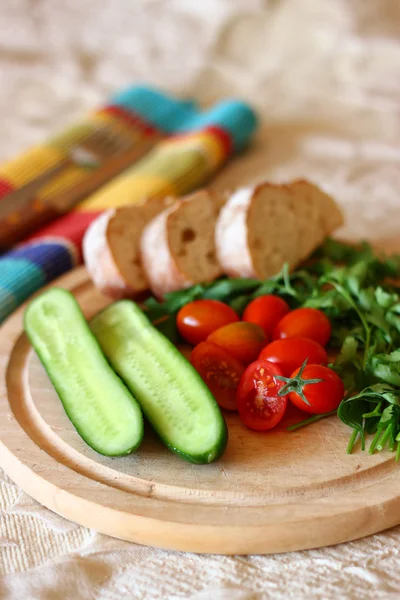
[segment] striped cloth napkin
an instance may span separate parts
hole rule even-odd
[[[236,100],[224,100],[206,112],[201,112],[194,102],[178,101],[150,88],[139,86],[124,91],[113,98],[109,104],[91,117],[97,119],[125,119],[126,123],[140,133],[137,144],[143,137],[153,136],[155,141],[153,146],[143,158],[79,204],[72,211],[39,230],[25,242],[0,257],[0,322],[33,293],[52,280],[82,262],[81,243],[86,228],[103,210],[139,201],[144,197],[186,194],[207,182],[235,152],[242,150],[247,144],[256,128],[257,122],[254,112],[245,104]],[[58,151],[68,141],[68,134],[64,134],[11,163],[0,169],[0,196],[17,184],[24,184],[23,165],[28,165],[27,155],[34,158],[45,168],[50,165],[43,156],[50,156],[55,146]]]

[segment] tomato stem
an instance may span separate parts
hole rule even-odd
[[[307,399],[305,395],[303,390],[305,385],[314,384],[319,383],[323,381],[322,379],[302,379],[301,377],[309,359],[306,359],[303,363],[299,371],[295,377],[291,378],[276,375],[275,378],[285,382],[286,383],[281,389],[278,393],[279,396],[283,396],[288,394],[292,392],[296,393],[300,396],[304,403],[310,406],[311,404]]]

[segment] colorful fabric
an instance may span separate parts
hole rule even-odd
[[[152,91],[150,102],[144,102],[144,97],[150,91],[146,88],[136,88],[129,93],[125,92],[116,97],[105,112],[113,116],[121,111],[133,113],[137,119],[151,126],[151,130],[162,131],[163,136],[170,136],[158,142],[150,152],[136,164],[78,205],[74,210],[38,231],[25,243],[0,257],[0,321],[35,291],[80,262],[82,238],[87,227],[104,209],[120,206],[139,201],[145,197],[185,194],[206,183],[233,153],[244,148],[256,127],[256,118],[250,108],[241,102],[231,100],[222,102],[206,113],[200,114],[193,102],[177,102]]]
[[[185,127],[187,123],[198,116],[199,110],[194,102],[178,101],[149,88],[139,86],[134,88],[130,88],[117,95],[105,106],[93,111],[81,122],[52,137],[44,143],[30,149],[16,158],[0,166],[0,200],[10,192],[16,190],[33,180],[43,172],[64,162],[70,155],[71,147],[81,143],[94,132],[106,126],[108,130],[117,132],[123,130],[124,137],[129,139],[132,151],[137,149],[139,158],[162,138]],[[77,184],[81,184],[90,179],[93,172],[92,168],[85,165],[72,164],[67,167],[48,184],[42,188],[35,199],[34,210],[40,212],[44,207],[46,202],[50,202],[61,193],[66,193]],[[17,212],[9,215],[9,221],[21,220]]]

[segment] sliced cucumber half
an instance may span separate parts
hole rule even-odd
[[[214,398],[202,379],[191,365],[168,339],[153,327],[145,315],[133,301],[122,300],[108,307],[91,320],[90,326],[109,362],[121,377],[138,401],[146,417],[167,447],[190,462],[202,464],[211,462],[221,456],[227,444],[227,429],[224,419]]]
[[[143,418],[139,405],[125,385],[109,365],[89,327],[79,306],[71,293],[59,288],[51,288],[32,301],[25,312],[25,331],[47,372],[61,400],[67,415],[84,441],[101,455],[116,456],[129,454],[140,445],[143,435]]]

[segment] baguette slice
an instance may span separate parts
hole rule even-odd
[[[319,213],[318,224],[324,233],[324,237],[331,234],[331,233],[344,224],[344,217],[342,212],[338,205],[333,198],[324,192],[314,184],[306,180],[298,180],[289,185],[290,189],[299,195],[299,199],[303,200],[307,199],[316,206]]]
[[[255,187],[238,189],[231,197],[222,209],[216,225],[216,238],[217,256],[224,272],[231,277],[237,277],[265,279],[277,273],[286,261],[293,266],[296,262],[298,233],[294,214],[292,208],[292,197],[288,187],[264,183]]]
[[[323,203],[316,193],[314,193],[315,188],[307,182],[298,180],[287,186],[291,196],[291,209],[295,217],[297,232],[297,256],[299,261],[302,261],[309,257],[314,251],[323,241],[326,235],[326,231],[322,224],[323,212]]]
[[[287,186],[280,186],[264,183],[252,188],[244,188],[233,194],[221,211],[216,228],[217,257],[225,273],[233,277],[245,277],[265,279],[277,273],[286,261],[292,269],[310,256],[329,234],[343,224],[343,215],[333,199],[313,184],[300,179]]]
[[[176,200],[172,198],[152,198],[142,203],[110,210],[103,213],[91,224],[85,234],[83,242],[83,254],[86,267],[95,286],[104,293],[116,299],[135,297],[149,288],[141,263],[140,252],[140,240],[142,232],[147,223],[164,209]]]
[[[325,237],[329,235],[344,223],[343,215],[339,207],[332,198],[321,190],[315,185],[305,180],[298,180],[287,186],[292,194],[292,209],[295,215],[299,234],[299,241],[298,252],[300,261],[304,260],[310,256],[320,244],[324,241]]]
[[[155,217],[145,228],[142,236],[141,245],[142,264],[152,292],[159,297],[163,297],[166,293],[189,287],[197,283],[211,281],[220,276],[222,271],[216,257],[214,231],[218,213],[219,199],[206,190],[202,190],[184,198]]]

